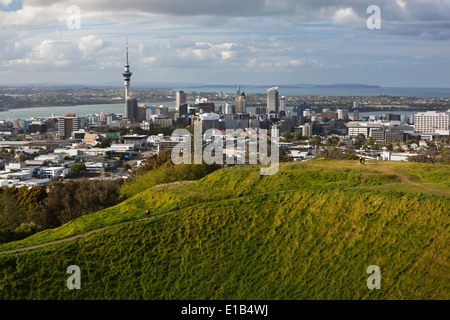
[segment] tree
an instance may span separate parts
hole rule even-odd
[[[290,153],[289,149],[288,149],[284,147],[280,147],[279,152],[279,162],[288,162],[293,161],[292,157],[290,157]]]
[[[300,140],[304,137],[302,137],[302,133],[300,131],[296,131],[292,133],[292,138],[295,140]]]
[[[292,135],[290,132],[286,131],[281,134],[282,138],[283,137],[285,141],[291,141],[293,136]]]
[[[17,191],[15,188],[5,187],[7,188],[3,188],[0,200],[0,226],[5,229],[13,230],[20,226],[21,223],[26,219],[24,215],[24,211],[18,206],[17,201],[16,195]]]
[[[157,154],[155,154],[151,156],[146,158],[144,163],[138,170],[137,175],[142,174],[151,170],[159,168],[164,165],[173,165],[172,158],[171,159],[172,151],[168,149],[167,150],[163,150]]]
[[[20,162],[24,162],[28,159],[27,158],[23,153],[21,153],[18,158],[18,161]]]
[[[316,147],[321,144],[321,140],[322,141],[320,137],[318,136],[313,136],[310,141],[311,145],[316,146]]]
[[[111,146],[112,142],[112,140],[110,138],[106,138],[102,140],[100,144],[100,148],[109,148]]]
[[[69,169],[70,173],[74,176],[77,177],[83,172],[86,170],[86,166],[84,162],[79,162],[81,163],[76,163],[71,165]]]
[[[122,183],[122,180],[92,181],[83,178],[83,180],[71,181],[67,183],[55,183],[50,186],[50,191],[45,202],[45,212],[47,221],[51,226],[56,227],[76,218],[117,204],[120,200],[119,193],[119,189]]]

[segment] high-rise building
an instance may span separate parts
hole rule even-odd
[[[450,112],[443,112],[439,113],[435,111],[428,111],[426,112],[419,112],[414,115],[414,131],[424,133],[435,133],[436,130],[449,130],[449,116]]]
[[[187,103],[186,93],[184,91],[180,90],[176,92],[176,107],[179,112],[179,107]]]
[[[348,120],[348,109],[338,109],[337,111],[338,115],[338,119],[344,120]]]
[[[47,132],[47,124],[43,121],[37,120],[33,120],[35,121],[32,121],[28,128],[28,131],[31,133],[38,133],[43,134]]]
[[[301,102],[299,106],[298,104],[295,108],[297,113],[297,117],[303,117],[303,112],[306,108],[307,107],[305,102]]]
[[[278,87],[272,87],[267,90],[267,113],[278,113],[279,111],[279,104]]]
[[[223,113],[226,114],[232,114],[232,109],[230,104],[226,103],[225,102],[224,111]]]
[[[304,123],[306,124],[302,125],[302,136],[307,137],[313,136],[312,135],[312,124],[308,123]]]
[[[240,90],[240,86],[237,86],[236,93],[236,98],[238,98],[241,94]]]
[[[286,98],[285,96],[281,96],[279,99],[279,109],[280,113],[282,111],[286,111]]]
[[[58,135],[60,138],[67,139],[71,137],[72,133],[72,132],[77,131],[79,130],[81,126],[81,122],[79,117],[75,116],[75,114],[66,114],[65,116],[58,119]]]
[[[235,100],[235,109],[237,114],[240,113],[245,113],[246,111],[246,97],[245,92],[242,92]]]
[[[125,109],[126,119],[128,119],[130,123],[134,123],[141,122],[141,121],[138,109],[138,103],[136,98],[128,97],[127,96],[125,103]]]

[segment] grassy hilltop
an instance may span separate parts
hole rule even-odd
[[[242,166],[219,170],[200,180],[159,185],[144,191],[116,206],[78,218],[58,228],[41,232],[23,240],[0,245],[0,299],[450,299],[449,241],[450,215],[450,167],[443,165],[385,162],[368,162],[362,168],[357,161],[309,161],[300,163],[283,163],[275,176],[261,176],[259,166]],[[381,268],[381,290],[370,290],[366,287],[367,269],[372,264]],[[69,265],[78,265],[81,271],[81,290],[69,290],[65,284],[69,275],[66,271]],[[142,220],[148,207],[155,219]],[[174,211],[176,202],[180,202],[181,210]]]

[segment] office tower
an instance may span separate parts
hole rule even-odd
[[[266,109],[266,107],[261,107],[257,106],[255,110],[255,114],[258,115],[263,115],[267,114]]]
[[[302,136],[307,137],[313,136],[312,135],[312,124],[308,123],[307,123],[302,126]]]
[[[337,111],[338,115],[338,119],[344,120],[348,120],[348,109],[338,109]]]
[[[236,98],[235,103],[235,107],[236,113],[245,113],[246,111],[246,97],[245,92],[243,92]]]
[[[353,119],[354,121],[358,121],[359,119],[359,112],[358,110],[354,110],[353,115]]]
[[[299,106],[298,104],[296,107],[297,117],[303,117],[303,113],[306,108],[306,104],[305,102],[301,102]]]
[[[186,93],[184,91],[180,90],[176,92],[176,108],[179,112],[179,107],[187,103]]]
[[[443,112],[439,113],[435,111],[429,111],[425,112],[420,112],[415,114],[413,119],[414,121],[414,131],[424,133],[435,133],[436,130],[449,130],[449,113]]]
[[[225,103],[223,110],[223,114],[231,114],[231,105],[227,103]]]
[[[281,96],[279,99],[279,108],[280,112],[283,111],[287,111],[285,110],[286,108],[286,98],[285,96]]]
[[[178,108],[178,115],[179,117],[183,116],[187,116],[188,114],[188,107],[187,103],[185,103],[181,105]]]
[[[236,98],[238,98],[239,97],[241,93],[240,90],[240,86],[237,86],[236,93]]]
[[[127,97],[125,101],[125,111],[126,119],[128,119],[130,123],[135,123],[140,122],[140,119],[138,111],[138,107],[137,98]]]
[[[272,87],[267,90],[267,113],[278,113],[279,111],[279,101],[278,90],[277,92],[278,87]]]
[[[58,119],[58,135],[60,138],[67,139],[71,137],[72,133],[72,132],[80,130],[81,124],[80,118],[75,116],[75,114],[66,114],[65,116]]]
[[[43,134],[47,132],[47,124],[43,121],[36,120],[32,121],[28,128],[28,131],[31,133],[38,133]]]

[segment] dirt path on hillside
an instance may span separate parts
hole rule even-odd
[[[423,183],[422,183],[411,181],[407,175],[396,171],[389,167],[382,166],[376,165],[378,166],[370,166],[370,169],[384,173],[389,174],[396,175],[401,181],[403,183],[423,189],[434,193],[438,195],[450,196],[450,191],[445,190]]]
[[[65,242],[77,239],[82,237],[87,236],[93,233],[107,229],[130,221],[124,221],[126,222],[121,222],[113,225],[102,227],[94,229],[66,238],[28,247],[20,248],[7,251],[0,252],[0,256],[2,254],[15,253],[34,249]],[[289,192],[297,190],[298,189],[292,189],[288,190],[283,190],[264,193],[256,194],[257,195],[266,195],[282,193]],[[171,214],[177,211],[170,212],[154,216],[151,216],[149,220],[151,220]],[[244,196],[233,198],[227,199],[223,199],[226,200],[231,201],[240,199],[249,195],[244,195]],[[140,218],[142,219],[132,220],[133,221],[143,221],[148,219],[146,218]],[[172,184],[170,183],[165,185]]]
[[[50,242],[23,248],[14,249],[9,251],[0,252],[0,256],[2,254],[15,253],[34,249],[44,247],[46,246],[55,244],[69,241],[86,236],[90,235],[90,234],[110,228],[127,222],[131,222],[132,221],[130,221],[123,222],[108,226],[98,228],[94,229],[66,238]],[[149,220],[155,219],[172,213],[174,212],[171,212],[167,213],[154,216],[151,216]],[[143,219],[133,220],[136,221],[142,221],[147,219],[145,218],[141,218]]]

